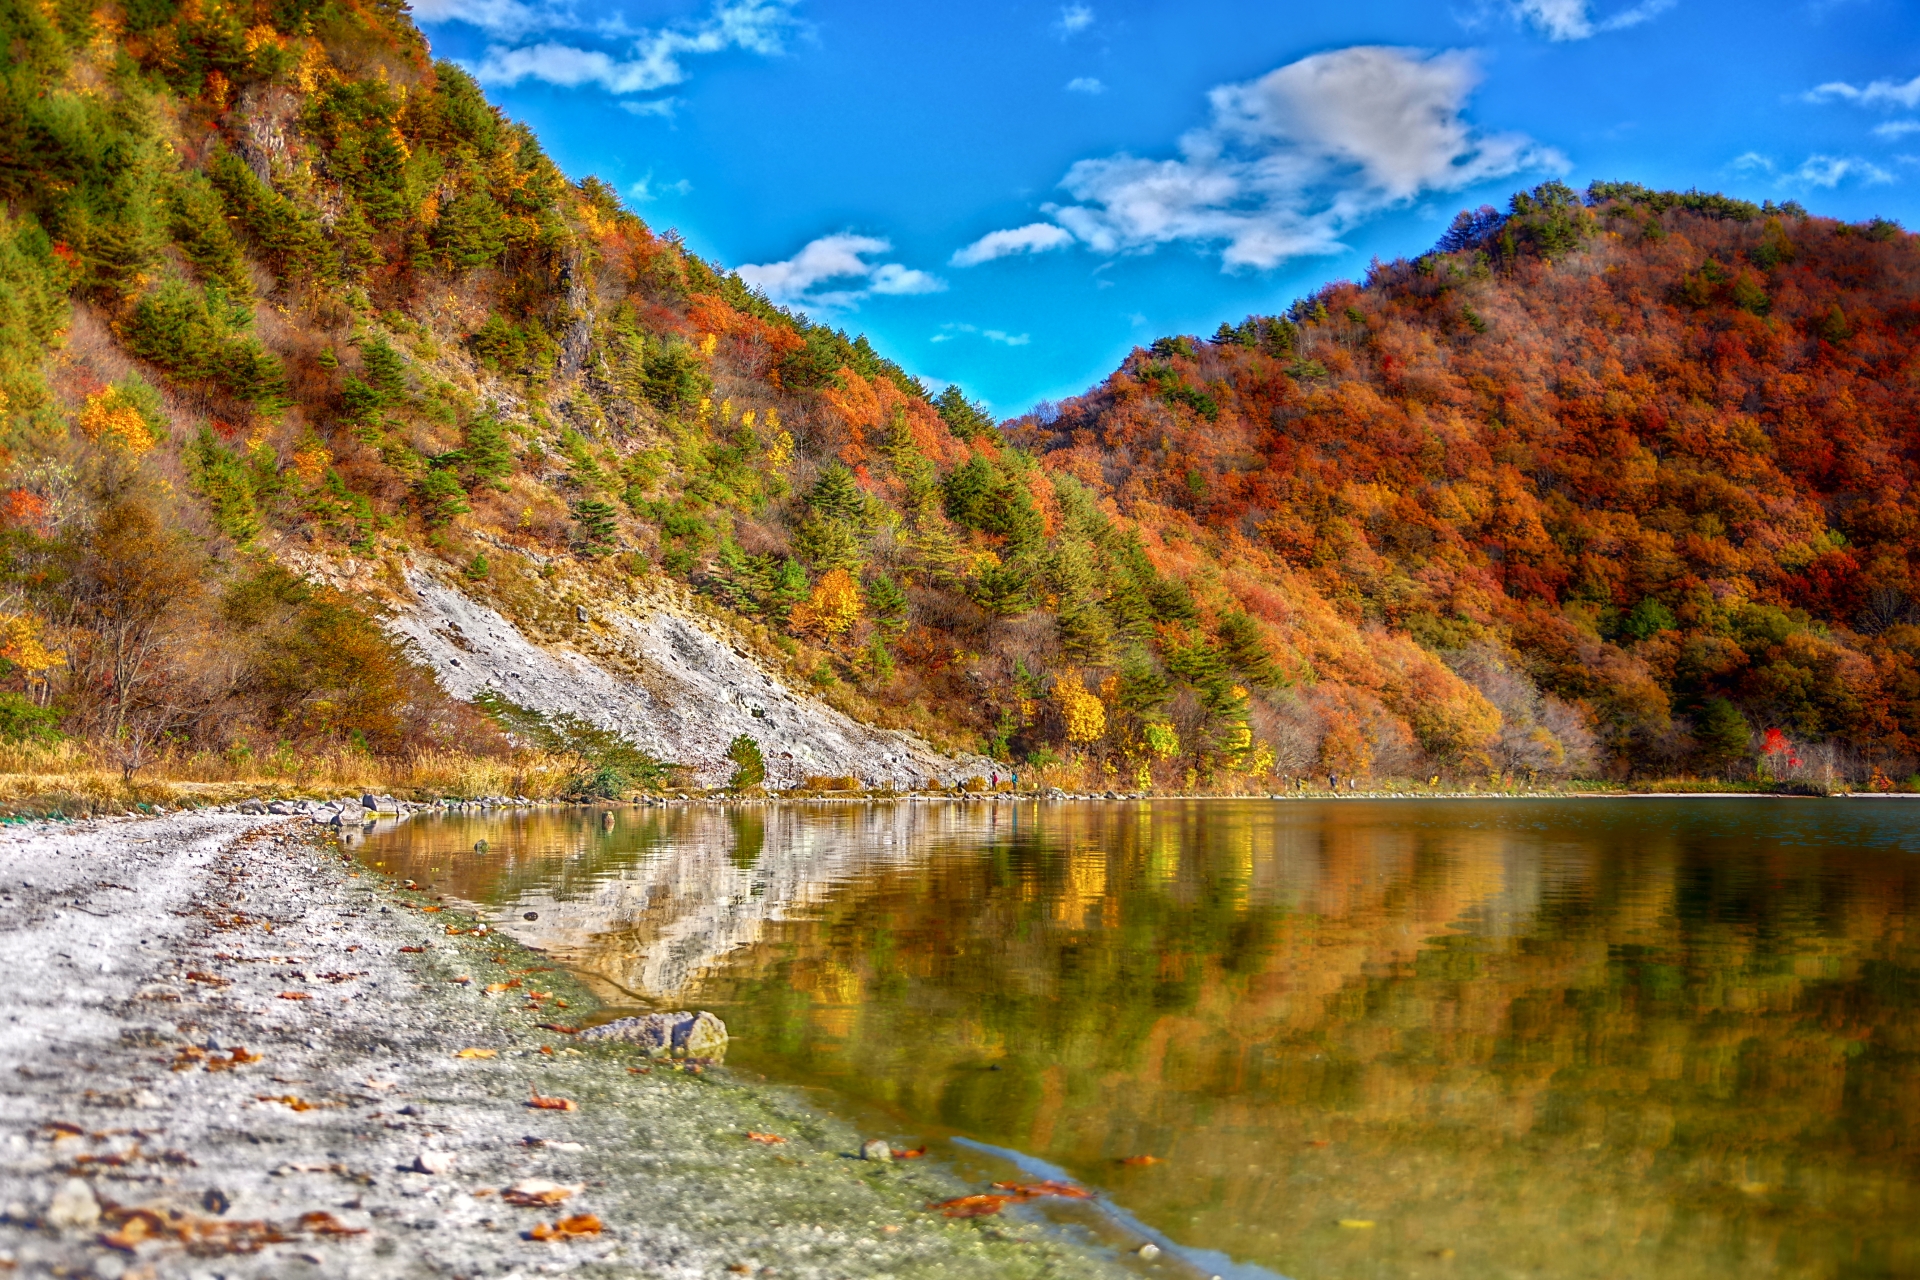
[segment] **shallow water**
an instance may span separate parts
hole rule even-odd
[[[881,804],[650,809],[418,820],[372,838],[362,857],[493,911],[501,927],[575,968],[618,1004],[713,1008],[734,1034],[729,1062],[802,1086],[906,1143],[982,1142],[1064,1168],[1172,1242],[1217,1252],[1207,1268],[1299,1277],[1920,1276],[1920,806],[1893,801],[1629,800]]]

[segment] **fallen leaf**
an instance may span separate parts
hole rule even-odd
[[[300,1227],[309,1234],[325,1237],[348,1237],[367,1234],[367,1229],[350,1227],[340,1221],[331,1214],[323,1211],[314,1211],[303,1215],[299,1220]]]
[[[1314,1139],[1308,1141],[1306,1145],[1315,1148],[1325,1148],[1331,1145],[1331,1140],[1327,1139]]]
[[[427,949],[419,946],[403,946],[398,950],[402,953],[408,953],[417,954],[422,953]]]
[[[1371,1229],[1376,1225],[1373,1220],[1353,1219],[1338,1219],[1338,1226],[1349,1229]]]
[[[271,1096],[267,1095],[256,1095],[256,1100],[262,1102],[276,1103],[287,1107],[296,1112],[303,1112],[315,1109],[315,1104],[310,1103],[294,1095]]]
[[[468,1059],[488,1059],[495,1058],[498,1053],[497,1049],[468,1047],[460,1050],[453,1056],[457,1058]]]
[[[497,994],[521,985],[518,979],[505,982],[488,984],[485,988],[486,995]]]
[[[198,971],[188,971],[185,976],[188,981],[196,982],[218,986],[230,985],[229,981],[214,974]]]
[[[423,912],[428,913],[437,913],[444,909],[440,906],[434,905],[436,906],[427,906],[422,908]]]
[[[282,1000],[295,1001],[302,1001],[311,999],[312,997],[309,993],[294,991],[284,991],[278,994],[277,998]]]
[[[1125,1166],[1142,1167],[1155,1165],[1164,1162],[1163,1158],[1150,1155],[1136,1155],[1118,1159],[1118,1164]]]
[[[579,1185],[570,1186],[543,1179],[528,1179],[515,1184],[501,1192],[503,1200],[507,1203],[524,1207],[545,1207],[558,1204],[569,1198],[580,1189]]]
[[[526,1105],[536,1109],[566,1111],[570,1112],[578,1109],[577,1103],[573,1100],[564,1098],[539,1095],[536,1091],[531,1093],[530,1098]]]
[[[468,975],[462,975],[447,980],[453,984],[465,985],[470,985],[473,981],[472,977]]]
[[[543,1241],[550,1241],[582,1236],[597,1235],[603,1230],[600,1220],[593,1214],[582,1214],[563,1219],[553,1224],[538,1224],[526,1234],[528,1239]]]
[[[1047,1180],[1032,1184],[994,1183],[994,1188],[1022,1200],[1046,1197],[1055,1197],[1075,1199],[1089,1199],[1093,1193],[1077,1186],[1053,1180]]]
[[[746,1137],[750,1140],[770,1145],[783,1144],[787,1141],[784,1137],[768,1133],[748,1131]]]
[[[891,1149],[891,1155],[898,1159],[913,1159],[925,1156],[927,1149],[925,1145],[910,1149]]]
[[[970,1218],[998,1214],[1006,1204],[1014,1200],[1014,1196],[989,1194],[974,1194],[928,1205],[929,1209],[938,1209],[948,1218]]]
[[[262,1060],[262,1055],[248,1052],[243,1046],[236,1046],[228,1057],[223,1058],[216,1053],[208,1057],[205,1064],[205,1070],[209,1072],[220,1072],[239,1066],[258,1062]]]
[[[84,1136],[87,1131],[83,1128],[68,1122],[56,1121],[43,1122],[41,1127],[49,1131],[52,1135],[51,1140],[56,1143],[67,1137]]]
[[[562,1035],[575,1035],[579,1033],[579,1028],[562,1024],[548,1023],[537,1024],[539,1028]]]

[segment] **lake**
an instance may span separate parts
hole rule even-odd
[[[689,806],[424,818],[358,844],[370,864],[481,906],[499,928],[574,968],[619,1009],[705,1007],[723,1016],[734,1038],[728,1064],[806,1089],[876,1133],[964,1161],[986,1146],[1066,1170],[1211,1274],[1297,1277],[1867,1277],[1920,1275],[1920,805],[1893,800],[1618,799],[1581,800],[994,802]]]

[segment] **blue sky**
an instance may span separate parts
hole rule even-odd
[[[530,122],[567,173],[602,176],[655,228],[678,228],[697,253],[738,269],[779,301],[856,332],[937,387],[953,380],[1004,416],[1086,389],[1140,342],[1279,310],[1327,280],[1362,276],[1371,257],[1412,256],[1429,247],[1456,213],[1556,176],[1578,187],[1597,177],[1787,201],[1850,220],[1883,215],[1920,227],[1920,7],[1909,0],[1359,0],[1341,4],[1237,3],[757,0],[414,0],[436,53],[469,67],[510,115]]]

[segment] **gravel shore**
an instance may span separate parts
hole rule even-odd
[[[510,1276],[1085,1277],[1139,1274],[1130,1262],[1070,1229],[1017,1213],[960,1222],[926,1210],[927,1203],[980,1190],[935,1164],[856,1159],[863,1136],[774,1087],[647,1061],[625,1046],[580,1042],[538,1024],[576,1022],[594,1002],[569,976],[464,917],[355,868],[315,823],[280,816],[189,812],[161,818],[15,826],[0,832],[0,1275],[121,1278]]]

